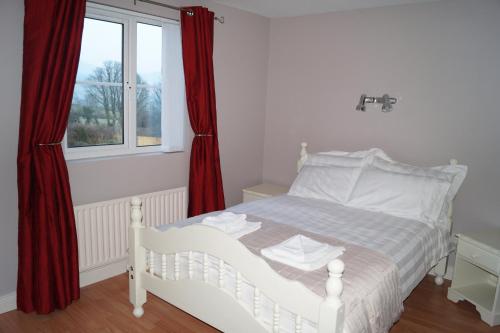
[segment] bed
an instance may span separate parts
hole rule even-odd
[[[242,204],[229,208],[230,212],[247,214],[249,220],[262,222],[262,229],[236,240],[216,229],[200,224],[206,215],[155,228],[146,228],[142,222],[141,201],[136,197],[131,204],[131,222],[129,230],[129,278],[130,300],[134,307],[133,313],[137,318],[143,315],[143,305],[148,291],[224,332],[335,332],[387,332],[403,311],[402,302],[430,270],[434,270],[436,284],[442,284],[449,247],[451,224],[451,204],[446,207],[449,226],[434,228],[407,218],[348,206],[323,200],[289,195],[284,195]],[[329,263],[325,268],[311,272],[304,272],[262,257],[260,250],[299,232],[320,241],[346,247],[345,254]],[[302,169],[308,157],[307,145],[303,143],[297,169]]]

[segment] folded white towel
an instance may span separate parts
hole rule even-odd
[[[343,254],[346,248],[342,247],[331,246],[327,244],[318,242],[303,235],[298,234],[292,237],[279,244],[267,248],[261,249],[261,254],[270,259],[306,271],[310,271],[318,269],[324,266],[334,259]]]
[[[207,217],[203,219],[202,224],[215,227],[226,233],[230,233],[240,229],[244,227],[246,222],[246,214],[235,214],[231,212],[222,212],[221,214]]]
[[[236,239],[238,239],[246,235],[256,231],[260,229],[261,227],[261,222],[252,222],[246,221],[246,223],[244,227],[238,230],[236,230],[228,234],[232,237]]]
[[[238,239],[261,228],[261,222],[250,222],[246,220],[246,214],[236,214],[229,212],[223,212],[221,214],[204,218],[201,223],[202,224],[219,229],[235,239]]]
[[[313,261],[318,259],[324,256],[329,252],[330,248],[328,244],[318,242],[314,240],[299,234],[292,237],[281,243],[277,246],[271,248],[271,251],[276,254],[287,258],[291,260],[302,262],[309,261]]]

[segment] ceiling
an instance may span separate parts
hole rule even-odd
[[[289,17],[323,13],[329,12],[367,8],[381,7],[391,5],[428,2],[437,0],[215,0],[215,2],[232,7],[251,12],[268,17]]]

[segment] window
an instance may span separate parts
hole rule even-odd
[[[185,115],[185,100],[181,45],[179,23],[169,20],[93,4],[87,7],[87,13],[84,24],[80,59],[66,136],[64,142],[66,159],[87,158],[162,151],[166,152],[183,150],[184,141]]]

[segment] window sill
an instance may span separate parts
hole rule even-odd
[[[134,149],[104,149],[99,152],[94,151],[90,152],[70,152],[66,151],[64,152],[65,158],[67,162],[78,161],[100,161],[110,159],[128,157],[140,156],[157,155],[161,155],[175,153],[181,153],[185,151],[183,148],[175,149],[167,149],[164,147],[158,147],[146,147]]]

